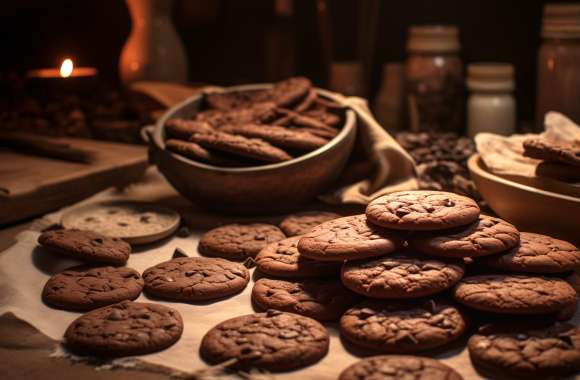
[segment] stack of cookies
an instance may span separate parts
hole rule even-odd
[[[238,91],[207,94],[206,99],[207,109],[198,112],[193,119],[174,118],[165,123],[166,149],[196,161],[219,166],[253,166],[286,161],[321,147],[338,134],[344,118],[344,111],[341,106],[318,96],[309,79],[297,77],[275,83],[271,89]]]
[[[541,137],[527,139],[523,142],[524,156],[543,161],[536,166],[536,175],[542,177],[546,177],[568,182],[576,182],[580,181],[580,145],[553,142]]]

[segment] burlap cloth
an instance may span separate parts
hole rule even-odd
[[[397,191],[417,189],[416,173],[414,160],[397,142],[391,135],[380,126],[373,116],[365,99],[358,97],[347,97],[334,93],[342,104],[355,112],[357,119],[358,132],[354,152],[341,177],[345,179],[335,189],[320,197],[322,201],[332,204],[343,204],[347,203],[366,204],[371,200],[381,195]],[[147,96],[168,108],[173,106],[198,93],[219,91],[223,88],[213,86],[198,88],[189,88],[179,85],[173,85],[155,82],[139,82],[132,85],[131,90]],[[349,182],[349,178],[355,179]]]

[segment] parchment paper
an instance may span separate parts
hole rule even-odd
[[[53,309],[44,305],[40,297],[43,286],[49,276],[78,263],[52,255],[38,248],[36,242],[40,228],[59,221],[61,212],[48,215],[35,224],[34,228],[19,234],[17,244],[0,254],[0,315],[11,311],[18,317],[28,322],[53,339],[60,340],[68,324],[81,314]],[[141,272],[153,265],[171,258],[175,248],[180,247],[190,256],[197,255],[197,242],[202,231],[219,223],[228,223],[232,220],[200,212],[169,188],[155,170],[150,169],[147,183],[133,186],[124,192],[109,190],[96,195],[82,204],[111,199],[151,200],[179,211],[194,230],[191,236],[184,238],[175,236],[157,244],[136,248],[127,265]],[[253,280],[243,292],[233,297],[212,302],[194,304],[153,301],[141,294],[139,301],[164,303],[179,310],[185,322],[184,335],[175,345],[162,352],[138,357],[148,363],[166,366],[182,371],[193,371],[207,366],[198,355],[199,344],[206,331],[223,320],[245,314],[253,313],[250,297]],[[329,354],[321,361],[305,369],[274,375],[278,379],[335,379],[342,370],[359,359],[362,352],[347,347],[340,341],[337,324],[327,324],[331,339]],[[464,379],[481,379],[470,364],[463,342],[435,356],[461,373]],[[576,314],[575,321],[580,320]],[[255,268],[252,274],[255,279]]]

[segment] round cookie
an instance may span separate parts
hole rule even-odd
[[[217,325],[206,333],[200,345],[200,355],[211,364],[218,364],[233,359],[237,359],[231,367],[240,368],[255,368],[279,372],[304,367],[317,362],[327,354],[329,346],[329,336],[325,328],[317,321],[300,315],[271,310],[264,313],[259,313],[242,316],[227,320]]]
[[[556,239],[551,237],[533,233],[521,232],[520,245],[505,253],[480,259],[480,262],[486,266],[495,269],[515,272],[538,273],[561,273],[573,271],[575,269],[580,269],[580,252],[577,247],[565,241]]]
[[[254,159],[261,161],[275,163],[285,161],[292,159],[290,155],[284,151],[270,144],[263,140],[254,138],[248,138],[241,136],[223,132],[215,132],[207,133],[196,133],[191,136],[191,141],[209,149],[213,149],[231,154]]]
[[[469,225],[455,229],[446,231],[421,233],[414,235],[410,241],[411,246],[423,253],[436,256],[447,257],[477,257],[490,255],[505,251],[518,245],[520,235],[517,229],[511,224],[501,219],[484,215],[480,215],[477,221]]]
[[[239,164],[236,160],[228,158],[223,155],[217,154],[206,149],[196,143],[174,139],[165,140],[166,149],[170,151],[191,159],[219,166],[238,166]]]
[[[309,232],[315,227],[327,221],[339,218],[342,216],[333,212],[315,211],[309,211],[289,215],[282,220],[279,226],[282,231],[288,236],[296,236],[305,234]]]
[[[563,280],[555,278],[514,275],[479,275],[463,278],[453,290],[455,300],[469,307],[479,310],[503,314],[544,314],[557,312],[569,306],[577,301],[577,293],[568,283]]]
[[[298,252],[297,245],[302,236],[294,236],[268,245],[259,252],[255,259],[258,268],[260,272],[276,277],[291,278],[302,278],[338,275],[340,272],[341,263],[336,262],[320,261],[310,259],[303,256]]]
[[[290,281],[262,278],[255,283],[252,292],[252,300],[262,310],[272,309],[299,314],[321,321],[329,321],[338,320],[344,312],[356,302],[359,297],[348,290],[337,280],[314,280]]]
[[[166,299],[188,301],[196,301],[213,299],[228,296],[239,292],[244,289],[249,281],[250,275],[248,269],[241,264],[218,258],[196,257],[184,257],[173,259],[156,265],[146,270],[142,275],[145,282],[145,290],[149,294]]]
[[[294,130],[279,126],[271,125],[245,124],[233,124],[220,127],[220,131],[251,138],[258,138],[268,142],[277,147],[309,151],[317,149],[325,144],[330,140],[311,134],[306,131]]]
[[[175,139],[188,141],[191,136],[195,133],[204,133],[213,132],[214,128],[210,124],[206,122],[197,121],[179,118],[174,118],[169,120],[165,123],[164,130],[166,135],[174,138]],[[165,139],[168,141],[171,139],[167,138]]]
[[[124,267],[89,267],[82,266],[71,268],[53,276],[46,282],[42,294],[44,302],[58,308],[68,310],[90,310],[126,300],[134,300],[140,295],[144,282],[139,273],[132,268]]]
[[[174,309],[158,304],[126,301],[91,311],[76,319],[70,324],[65,333],[65,346],[75,353],[96,355],[110,357],[127,356],[145,354],[162,350],[174,344],[180,337],[183,331],[183,322],[179,313]]]
[[[233,224],[227,225],[210,230],[204,234],[199,242],[198,251],[204,255],[221,257],[231,259],[241,260],[250,257],[255,257],[259,251],[269,244],[282,240],[286,237],[276,226],[265,224],[256,223],[254,224]]]
[[[524,140],[523,144],[524,151],[522,155],[529,157],[550,162],[559,162],[576,166],[576,167],[580,166],[580,148],[577,146],[572,144],[558,143],[551,142],[540,138],[532,138]]]
[[[212,109],[199,112],[195,115],[195,120],[209,123],[212,127],[217,128],[223,125],[230,124],[236,124],[255,123],[260,124],[269,121],[276,117],[275,104],[271,102],[255,103],[247,107],[239,108],[228,110],[218,110]]]
[[[462,226],[475,222],[480,214],[480,209],[475,201],[467,197],[452,193],[437,191],[403,191],[385,195],[374,200],[366,207],[366,214],[370,222],[383,227],[400,230],[421,231],[439,230]]]
[[[424,357],[398,355],[384,356],[374,356],[363,359],[346,368],[339,376],[339,380],[398,380],[403,379],[424,380],[464,380],[455,370],[436,360]]]
[[[504,326],[485,326],[481,331],[470,338],[467,345],[471,359],[475,366],[488,371],[492,379],[501,376],[529,377],[533,378],[546,377],[555,378],[576,372],[580,370],[580,328],[566,323],[558,324],[542,329],[525,329],[516,324]]]
[[[359,346],[386,353],[411,353],[431,349],[445,345],[459,338],[466,329],[466,322],[463,316],[457,308],[448,304],[433,301],[394,303],[376,300],[368,300],[347,311],[342,317],[340,323],[341,334],[349,341]]]
[[[230,110],[235,108],[239,108],[251,106],[254,103],[262,101],[268,97],[268,90],[244,90],[242,91],[232,91],[208,93],[205,96],[205,100],[210,108],[222,110]]]
[[[118,265],[123,265],[128,259],[131,252],[131,246],[124,241],[118,238],[111,238],[94,232],[72,229],[68,230],[55,230],[43,232],[38,239],[38,243],[48,250],[52,252],[88,262],[103,263]]]
[[[354,260],[384,255],[392,252],[401,247],[404,241],[403,237],[398,233],[382,229],[369,224],[364,214],[331,220],[314,227],[310,232],[302,236],[298,244],[298,249],[301,255],[315,260],[326,261],[333,261]]]
[[[276,83],[273,88],[269,91],[270,93],[271,100],[281,107],[285,107],[294,104],[307,95],[313,85],[310,80],[304,77],[293,77]]]
[[[459,263],[446,262],[436,259],[398,255],[362,261],[354,261],[346,262],[343,266],[341,276],[344,285],[357,293],[374,298],[412,298],[428,296],[445,290],[451,287],[464,276],[464,267]]]

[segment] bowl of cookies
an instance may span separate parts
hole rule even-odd
[[[150,158],[173,187],[192,202],[214,210],[232,213],[267,213],[293,210],[310,201],[327,190],[339,176],[351,153],[356,135],[355,113],[342,105],[338,96],[330,92],[313,87],[308,78],[296,77],[272,84],[261,84],[230,87],[222,91],[196,95],[168,110],[154,126],[146,127],[145,131],[150,147]]]

